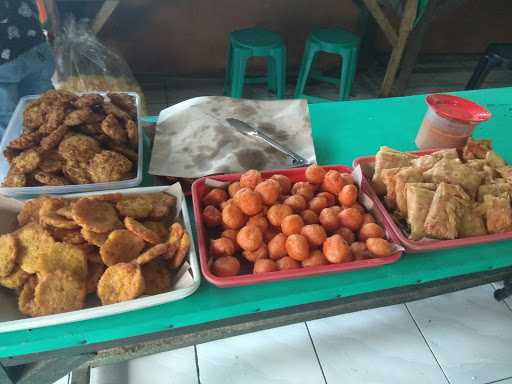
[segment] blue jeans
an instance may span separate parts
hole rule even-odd
[[[54,64],[53,53],[49,44],[45,42],[33,48],[17,57],[13,60],[5,64],[0,65],[0,137],[2,136],[12,114],[19,100],[23,96],[28,95],[41,94],[52,88],[51,78],[54,71]]]

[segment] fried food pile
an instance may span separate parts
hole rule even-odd
[[[419,240],[424,238],[445,239],[453,239],[497,233],[512,230],[512,210],[510,202],[512,189],[512,166],[508,166],[505,162],[492,148],[491,140],[475,140],[470,138],[459,157],[457,149],[442,149],[429,155],[419,156],[401,152],[382,146],[377,154],[372,184],[377,193],[382,196],[386,206],[392,212],[394,218],[411,240]]]
[[[375,222],[375,218],[358,203],[359,192],[351,175],[333,170],[327,170],[317,165],[311,165],[305,171],[305,180],[293,183],[286,175],[276,174],[265,180],[259,171],[250,170],[241,175],[240,180],[230,183],[225,189],[215,188],[207,190],[202,198],[203,207],[203,221],[209,230],[209,255],[212,260],[211,269],[215,275],[223,277],[251,273],[255,274],[332,264],[345,263],[357,260],[390,256],[393,252],[392,246],[387,240],[384,228]]]
[[[136,104],[131,96],[119,93],[109,93],[107,99],[98,94],[85,94],[80,96],[63,90],[51,90],[28,105],[23,114],[23,134],[10,142],[3,153],[10,165],[8,174],[3,183],[4,187],[57,186],[72,184],[84,184],[116,181],[135,177],[138,154],[138,133]]]
[[[103,305],[115,303],[136,298],[144,294],[151,295],[169,291],[172,287],[173,273],[179,269],[188,255],[191,238],[179,222],[172,223],[172,214],[176,204],[176,197],[165,193],[157,193],[125,195],[115,193],[72,199],[66,199],[43,196],[27,201],[18,215],[19,230],[0,236],[0,285],[17,291],[19,309],[24,315],[37,316],[59,313],[83,308],[87,294],[97,294]]]

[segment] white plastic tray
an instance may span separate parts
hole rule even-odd
[[[21,135],[23,128],[23,113],[27,104],[41,96],[37,95],[24,96],[20,99],[14,112],[10,120],[4,135],[0,143],[0,193],[11,196],[24,195],[57,194],[64,194],[106,190],[113,189],[123,189],[137,186],[142,182],[143,143],[142,130],[140,120],[141,113],[140,108],[140,99],[137,93],[129,92],[116,92],[119,93],[125,93],[135,97],[137,110],[137,121],[139,141],[138,146],[138,154],[137,173],[135,178],[131,179],[113,182],[96,183],[75,185],[55,186],[15,187],[1,187],[3,181],[7,175],[9,168],[9,164],[3,155],[3,151],[10,142]],[[104,96],[106,92],[95,92]]]
[[[108,316],[155,306],[183,299],[196,291],[200,284],[201,278],[194,242],[191,240],[188,262],[190,266],[187,272],[191,275],[191,279],[183,279],[183,284],[179,285],[178,289],[165,293],[149,296],[145,296],[124,302],[102,306],[97,301],[86,302],[87,306],[98,305],[93,307],[85,308],[80,310],[45,316],[31,318],[20,314],[17,304],[17,295],[11,290],[0,287],[0,333],[43,327]],[[159,192],[166,191],[178,197],[178,203],[181,199],[181,215],[187,231],[191,234],[191,225],[186,202],[178,182],[172,186],[164,186],[140,188],[136,188],[125,190],[109,191],[109,193],[118,192],[125,194]],[[67,195],[63,197],[71,197],[102,194],[106,192],[95,192],[91,193]]]

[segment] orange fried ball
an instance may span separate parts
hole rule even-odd
[[[253,225],[259,227],[263,233],[269,228],[269,224],[268,221],[263,213],[260,213],[256,215],[251,217],[250,217],[246,224],[248,226]]]
[[[302,235],[306,238],[311,246],[321,246],[327,237],[326,233],[324,229],[321,225],[315,224],[311,224],[309,225],[305,225],[302,229],[300,233]]]
[[[287,205],[283,204],[275,204],[268,209],[267,214],[267,218],[269,222],[273,225],[277,227],[280,227],[282,221],[285,217],[290,215],[294,213],[291,207]]]
[[[262,244],[263,240],[263,236],[262,232],[258,227],[254,226],[245,226],[241,228],[237,235],[237,242],[243,250],[248,251],[254,251],[258,249]]]
[[[254,251],[243,251],[242,253],[245,258],[249,261],[253,263],[257,261],[255,260],[268,258],[268,252],[266,244],[262,244],[259,248]]]
[[[248,188],[244,187],[237,192],[233,198],[234,203],[241,209],[243,213],[250,216],[254,215],[262,211],[263,207],[263,203],[262,198],[260,194]]]
[[[327,206],[330,207],[336,204],[336,198],[332,193],[326,192],[321,192],[316,195],[318,197],[324,197],[327,201]]]
[[[340,227],[340,220],[336,211],[333,206],[329,208],[325,208],[321,211],[319,216],[319,220],[321,224],[328,232],[332,232],[336,230]]]
[[[352,175],[348,173],[340,173],[341,177],[343,181],[344,185],[350,184],[354,184],[354,180]]]
[[[210,205],[206,207],[205,207],[203,211],[203,220],[206,226],[210,228],[217,227],[215,226],[220,226],[222,223],[222,219],[221,212],[215,207]]]
[[[234,255],[235,251],[235,247],[232,240],[224,237],[217,239],[211,240],[209,254],[216,257],[229,256]]]
[[[322,250],[324,255],[329,262],[334,263],[339,263],[346,262],[351,260],[351,251],[349,246],[340,234],[336,234],[327,238],[323,244]]]
[[[374,216],[370,213],[367,213],[363,214],[363,224],[371,223],[375,223],[376,222]]]
[[[357,209],[363,216],[366,212],[366,210],[362,205],[357,202],[350,207]],[[345,208],[351,208],[349,207],[342,207]]]
[[[268,179],[258,184],[255,188],[255,192],[260,194],[264,203],[264,204],[271,205],[275,203],[280,195],[281,191],[281,187],[278,181],[272,179]]]
[[[222,221],[225,227],[231,229],[239,229],[245,225],[247,218],[244,214],[241,209],[234,204],[227,204],[222,211]]]
[[[222,189],[218,188],[214,188],[208,192],[203,198],[203,201],[202,201],[204,205],[209,205],[220,206],[220,204],[228,199],[228,195],[226,191]]]
[[[338,214],[344,209],[338,205],[333,205],[333,206],[329,208],[337,214]]]
[[[283,203],[289,206],[293,209],[294,212],[300,212],[306,209],[307,205],[306,201],[302,195],[296,194],[286,198]]]
[[[240,263],[236,257],[232,256],[224,256],[216,259],[212,266],[212,271],[214,275],[221,277],[226,277],[235,276],[239,273],[240,269]]]
[[[352,208],[347,208],[341,211],[338,215],[342,225],[348,228],[353,231],[357,231],[361,228],[363,221],[363,216],[357,208],[351,207]]]
[[[324,180],[322,184],[322,190],[329,192],[336,195],[340,192],[344,185],[344,184],[343,180],[339,172],[335,170],[330,170],[324,175]]]
[[[312,251],[309,257],[301,262],[302,267],[311,267],[328,264],[328,262],[321,250],[315,250],[313,251]]]
[[[270,272],[277,271],[278,269],[277,263],[273,260],[264,258],[260,259],[259,259],[254,263],[253,272],[255,274]]]
[[[278,181],[281,187],[281,194],[285,195],[289,194],[289,193],[291,189],[292,183],[288,177],[284,175],[279,174],[275,174],[271,176],[271,179]]]
[[[241,187],[246,188],[254,189],[262,180],[262,177],[260,172],[252,169],[247,171],[240,176],[240,183]]]
[[[283,257],[276,261],[276,263],[279,270],[287,270],[300,268],[300,263],[296,260],[288,256]]]
[[[358,196],[358,190],[356,186],[352,184],[348,184],[350,185],[345,185],[339,193],[338,195],[338,199],[341,205],[349,207],[356,203]]]
[[[281,233],[279,233],[271,239],[268,243],[268,249],[269,257],[272,259],[276,260],[283,257],[287,255],[286,245],[286,239],[287,239],[285,235]]]
[[[230,197],[234,197],[235,194],[242,188],[240,184],[240,182],[236,181],[232,183],[228,186],[228,192]]]
[[[302,261],[309,257],[309,245],[308,241],[305,236],[298,234],[291,234],[286,240],[285,246],[288,255],[292,258],[298,261]]]
[[[307,181],[313,184],[322,184],[326,172],[322,167],[315,164],[308,166],[305,171],[305,176]]]
[[[227,205],[232,204],[234,203],[232,198],[229,199],[220,203],[219,206],[221,210],[225,208]]]
[[[369,252],[372,256],[377,257],[386,257],[392,255],[392,247],[390,243],[386,240],[381,238],[370,238],[366,240],[366,245]]]
[[[269,226],[269,228],[265,231],[263,235],[264,237],[264,241],[267,243],[271,241],[275,236],[281,233],[279,229],[273,226]]]
[[[307,182],[296,182],[293,186],[291,192],[292,190],[292,194],[298,194],[303,196],[306,201],[310,200],[314,197],[315,189],[311,183]]]
[[[301,212],[301,217],[302,217],[305,224],[315,224],[319,223],[319,219],[318,214],[311,210],[308,209]]]
[[[361,260],[368,259],[369,257],[368,251],[365,242],[353,242],[350,246],[350,248],[355,260]]]
[[[368,223],[363,225],[359,231],[359,236],[358,234],[359,241],[365,242],[368,238],[384,238],[385,236],[385,232],[383,228],[379,225],[375,223]]]
[[[301,216],[296,214],[292,214],[292,215],[287,216],[283,219],[281,223],[281,227],[282,233],[286,235],[287,236],[289,236],[293,234],[299,234],[304,225],[304,222]]]
[[[336,233],[341,235],[349,245],[353,243],[356,239],[354,232],[352,232],[349,228],[345,227],[340,227],[336,232]]]
[[[328,203],[326,198],[324,197],[317,197],[319,196],[315,197],[309,201],[309,209],[319,214],[323,209],[328,207]]]
[[[241,249],[236,240],[236,237],[239,231],[231,229],[226,229],[221,233],[221,237],[229,239],[233,242],[235,250],[235,251],[239,251]]]

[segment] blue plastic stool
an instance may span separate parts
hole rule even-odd
[[[250,28],[231,32],[230,35],[224,89],[224,93],[234,98],[238,98],[242,97],[245,78],[245,72],[247,61],[252,57],[267,57],[267,77],[248,78],[246,83],[267,83],[270,90],[276,92],[278,98],[284,98],[286,74],[286,49],[280,36],[274,32],[261,28]]]
[[[358,53],[360,42],[359,36],[341,28],[336,27],[318,28],[311,33],[306,42],[305,48],[295,92],[295,98],[308,98],[304,93],[304,88],[310,72],[315,57],[318,52],[326,52],[339,55],[342,59],[341,74],[340,78],[336,78],[328,76],[312,74],[311,78],[331,83],[339,86],[339,100],[348,100],[355,75],[357,64]]]

